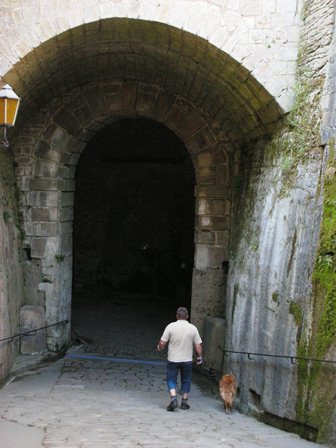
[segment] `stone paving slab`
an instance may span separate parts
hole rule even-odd
[[[236,411],[226,416],[221,402],[206,395],[194,383],[190,398],[191,409],[187,411],[178,410],[171,414],[165,410],[168,400],[165,382],[164,365],[135,364],[112,362],[108,356],[106,360],[94,359],[66,358],[44,367],[30,371],[14,380],[0,391],[0,448],[49,448],[152,447],[203,448],[208,447],[245,448],[316,448],[321,446],[301,439],[295,435],[283,432],[240,414]]]
[[[15,448],[16,446],[20,446],[23,448],[39,448],[43,446],[42,444],[44,439],[44,433],[43,429],[39,428],[33,428],[28,426],[13,422],[6,421],[1,418],[0,423],[0,448]]]

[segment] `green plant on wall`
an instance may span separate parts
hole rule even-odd
[[[320,314],[316,316],[319,321],[316,338],[316,352],[318,356],[323,356],[333,343],[336,343],[336,179],[335,175],[336,169],[336,162],[334,158],[334,151],[332,147],[327,170],[334,174],[325,178],[323,216],[320,234],[320,242],[313,275],[314,290],[317,297],[323,295],[324,299],[324,305],[322,309],[316,304],[315,309]]]
[[[63,262],[65,258],[65,255],[63,254],[56,254],[55,257],[56,262],[59,263]]]
[[[289,313],[293,315],[295,322],[298,327],[301,327],[303,318],[302,316],[302,312],[301,308],[299,304],[293,301],[291,301],[289,305]]]
[[[321,78],[315,78],[312,73],[306,71],[299,74],[297,83],[295,89],[295,102],[291,111],[285,119],[282,127],[273,141],[271,145],[273,156],[280,158],[280,164],[284,177],[284,187],[291,187],[291,180],[297,173],[297,167],[300,162],[304,162],[309,156],[312,149],[316,150],[319,146],[319,129],[321,117],[319,107],[322,82]]]

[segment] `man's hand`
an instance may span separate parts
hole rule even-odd
[[[157,350],[160,351],[162,351],[164,348],[166,344],[166,342],[165,342],[161,340],[160,340],[157,346]]]
[[[196,361],[196,365],[201,365],[202,363],[202,356],[197,356]]]

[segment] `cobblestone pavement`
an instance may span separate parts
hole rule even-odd
[[[152,349],[161,333],[162,322],[153,323],[139,340],[144,342],[142,352],[140,343],[132,340],[131,335],[135,327],[141,327],[140,322],[146,322],[147,316],[134,309],[122,323],[124,329],[123,338],[116,333],[117,322],[121,315],[115,308],[113,313],[101,313],[101,320],[91,321],[91,328],[85,336],[93,338],[91,344],[72,349],[66,357],[50,364],[33,368],[20,375],[0,390],[0,448],[106,448],[110,447],[201,448],[209,447],[242,448],[314,448],[320,446],[303,440],[295,435],[280,431],[234,411],[231,415],[226,415],[220,400],[203,393],[197,385],[193,384],[190,399],[191,409],[186,411],[178,409],[174,412],[167,412],[168,396],[165,383],[165,364]],[[86,320],[87,325],[97,312],[82,315],[82,323]],[[110,322],[110,337],[106,335],[105,320]],[[100,344],[98,334],[105,335]],[[77,324],[80,324],[80,315],[76,314]],[[136,360],[134,354],[141,355],[141,359]],[[118,360],[115,355],[123,355]]]

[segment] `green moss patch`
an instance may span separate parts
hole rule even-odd
[[[336,179],[335,174],[330,177],[326,176],[324,188],[324,199],[323,216],[320,234],[320,243],[313,275],[313,282],[315,294],[315,317],[318,321],[315,347],[317,356],[323,356],[330,346],[336,343]],[[328,170],[335,173],[331,168],[336,169],[336,164],[335,160],[330,160],[328,166]]]
[[[291,301],[289,307],[289,311],[293,316],[297,326],[300,327],[301,327],[303,318],[302,317],[302,312],[301,308],[299,304],[293,301]]]
[[[278,305],[279,301],[279,295],[278,291],[274,291],[272,294],[272,298],[273,302],[277,303]]]
[[[321,115],[319,106],[323,80],[318,78],[314,78],[312,74],[308,72],[304,72],[299,75],[297,84],[295,89],[296,91],[295,103],[291,111],[284,120],[282,128],[275,137],[270,145],[269,149],[273,156],[280,160],[280,165],[282,169],[284,190],[290,188],[297,173],[297,167],[300,162],[304,162],[310,154],[310,152],[316,151],[319,146],[320,135],[319,131]]]

